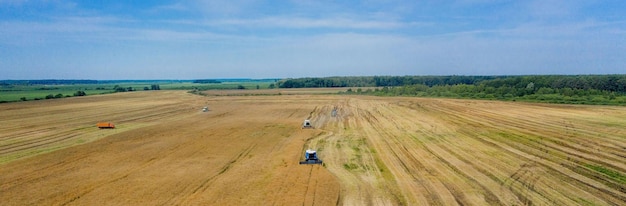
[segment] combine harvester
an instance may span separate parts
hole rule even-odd
[[[116,126],[112,123],[106,122],[100,122],[96,124],[97,127],[101,129],[114,129],[115,127]]]
[[[315,150],[310,150],[310,149],[305,151],[305,159],[304,161],[300,161],[299,164],[322,164],[322,160],[318,159],[317,155]]]
[[[302,127],[302,129],[307,128],[312,129],[313,127],[310,121],[311,120],[306,119],[308,120],[304,120]]]

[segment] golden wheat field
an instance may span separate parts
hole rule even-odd
[[[319,94],[312,92],[255,93],[248,95],[239,92],[231,96],[221,91],[200,96],[180,91],[149,91],[0,104],[0,205],[626,205],[626,107],[535,104],[510,102],[398,97],[379,97]],[[316,149],[324,165],[299,165],[305,149]],[[95,124],[102,121],[115,123],[116,129],[98,129]],[[314,129],[300,129],[304,119],[311,119]],[[201,112],[206,105],[210,111]]]

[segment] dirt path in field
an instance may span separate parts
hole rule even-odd
[[[38,102],[0,105],[0,122],[8,127],[0,127],[0,155],[7,163],[0,165],[0,202],[9,205],[101,205],[417,205],[626,205],[626,107],[554,105],[466,100],[317,95],[235,96],[212,94],[203,97],[184,93],[163,91],[154,93],[132,93]],[[324,165],[298,165],[305,149],[316,149]],[[103,119],[118,122],[119,130],[100,130],[93,128],[95,123]],[[303,119],[310,119],[315,129],[300,129]],[[199,110],[207,104],[211,111],[203,113]]]

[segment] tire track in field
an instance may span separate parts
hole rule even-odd
[[[187,141],[175,144],[170,148],[163,152],[161,151],[155,151],[151,157],[140,164],[133,163],[133,166],[112,176],[115,178],[106,177],[108,178],[90,184],[87,188],[81,190],[71,198],[61,205],[66,205],[71,204],[75,201],[80,199],[81,197],[86,196],[103,187],[107,185],[111,185],[117,182],[123,181],[132,175],[138,174],[142,171],[146,170],[151,167],[155,167],[160,162],[164,161],[167,157],[172,156],[176,153],[188,149],[191,147],[196,146],[196,143],[192,141]],[[203,150],[203,147],[200,147],[193,152],[194,154],[199,152]],[[149,135],[148,137],[142,137],[143,139],[147,138],[150,139]]]
[[[257,144],[253,144],[241,152],[235,157],[230,161],[223,166],[221,168],[218,173],[210,177],[205,179],[201,184],[192,191],[192,195],[197,193],[206,191],[206,190],[210,185],[212,180],[213,180],[220,175],[223,174],[233,167],[235,163],[237,163],[242,160],[243,157],[247,156],[250,152],[256,145]]]
[[[333,150],[335,155],[340,156],[350,157],[350,159],[344,158],[335,159],[334,164],[340,164],[330,170],[337,174],[343,174],[344,178],[343,181],[346,186],[343,193],[344,204],[369,204],[378,205],[403,204],[404,201],[402,195],[398,190],[396,180],[392,178],[390,172],[381,161],[368,136],[365,132],[366,124],[361,115],[356,100],[350,98],[343,103],[336,106],[338,113],[334,119],[336,122],[334,129],[338,133],[332,136],[329,146]],[[359,192],[355,193],[350,187],[357,187]],[[328,115],[331,112],[329,107]]]
[[[471,203],[469,201],[461,191],[467,191],[469,187],[481,192],[487,202],[479,203],[474,202],[473,204],[483,204],[487,203],[491,205],[500,205],[504,202],[495,195],[493,189],[498,188],[498,185],[488,179],[489,174],[474,170],[474,166],[463,161],[456,156],[450,154],[451,149],[442,144],[429,144],[427,140],[421,140],[435,134],[431,133],[423,133],[422,136],[407,133],[407,144],[416,143],[421,146],[415,149],[422,149],[434,156],[434,158],[445,165],[444,169],[436,171],[440,180],[455,197],[458,203],[462,205]],[[415,114],[409,111],[399,112],[395,113],[401,109],[397,108],[388,108],[390,113],[396,118],[389,120],[394,122],[400,130],[406,131],[410,131],[415,128],[409,128],[415,124],[410,121],[415,118],[406,114]],[[509,200],[514,195],[508,195]],[[467,182],[465,187],[462,182]],[[449,179],[455,179],[458,181],[452,181]],[[504,195],[500,192],[500,196]]]
[[[81,196],[84,196],[103,186],[107,184],[111,184],[126,178],[132,174],[145,168],[154,163],[157,159],[158,158],[154,157],[145,162],[141,166],[133,168],[131,170],[118,175],[116,175],[116,177],[111,179],[105,180],[101,183],[93,184],[86,188],[81,190],[78,194],[73,194],[73,197],[66,201],[60,204],[61,205],[67,205],[81,198]]]
[[[361,205],[365,204],[370,205],[377,204],[386,205],[397,204],[400,202],[392,191],[388,190],[393,183],[394,179],[383,179],[380,170],[375,162],[374,154],[368,151],[371,150],[364,138],[352,132],[355,127],[353,124],[355,119],[347,105],[349,100],[337,101],[331,105],[318,106],[310,116],[312,121],[323,133],[309,139],[305,144],[304,149],[309,148],[317,149],[318,153],[323,161],[326,168],[337,177],[340,179],[342,191],[340,198],[341,204],[350,205]],[[333,110],[339,111],[333,116],[332,112]]]
[[[614,142],[608,146],[598,144],[598,142],[610,141],[614,138],[605,138],[601,141],[597,141],[597,137],[606,136],[602,134],[585,128],[577,121],[575,126],[572,122],[565,124],[553,121],[546,121],[546,119],[564,119],[569,113],[552,115],[542,114],[536,114],[529,111],[522,113],[517,112],[497,113],[480,109],[473,114],[477,118],[486,123],[504,125],[512,130],[519,131],[525,136],[542,138],[538,141],[534,140],[528,143],[540,145],[544,145],[570,156],[574,156],[614,168],[614,169],[625,168],[626,161],[621,157],[626,155],[622,150],[613,146],[623,144],[620,142]],[[520,108],[513,111],[525,111]],[[562,134],[564,130],[567,134]],[[591,146],[595,144],[595,148]]]
[[[504,143],[497,142],[493,140],[486,138],[480,138],[483,142],[497,146],[509,152],[517,155],[527,161],[534,161],[541,165],[550,170],[551,173],[558,174],[557,178],[564,180],[560,183],[566,185],[571,184],[575,184],[580,185],[571,187],[570,189],[575,190],[580,190],[583,188],[594,190],[593,195],[600,197],[603,200],[608,200],[615,205],[621,205],[616,202],[623,201],[624,196],[621,196],[614,192],[609,188],[603,185],[599,185],[592,180],[586,177],[572,171],[563,166],[545,159],[536,157],[534,155],[523,152],[525,150],[519,150],[513,146],[509,146]],[[574,180],[575,182],[570,181]]]
[[[71,130],[67,132],[63,133],[57,135],[47,136],[43,138],[39,138],[32,141],[26,142],[18,142],[4,145],[0,146],[0,155],[8,155],[20,151],[53,144],[55,143],[59,143],[66,140],[71,139],[80,135],[72,132]]]
[[[36,154],[41,152],[41,148],[49,148],[56,144],[58,148],[62,148],[76,144],[73,140],[78,139],[87,135],[93,136],[99,133],[91,123],[87,128],[84,122],[95,122],[98,120],[84,120],[89,119],[97,119],[101,114],[90,111],[82,106],[80,110],[72,109],[67,109],[68,114],[62,116],[51,118],[27,118],[35,121],[28,121],[30,125],[20,127],[32,127],[36,128],[48,125],[57,125],[62,122],[64,127],[54,127],[34,130],[29,132],[23,132],[8,134],[8,136],[4,136],[2,142],[0,142],[0,155],[7,158],[21,154],[28,155],[28,153]],[[143,108],[136,106],[132,108],[119,110],[108,114],[115,119],[120,117],[124,120],[113,121],[119,125],[123,123],[141,121],[147,122],[166,119],[178,115],[186,110],[181,108],[178,104],[170,103],[168,104],[161,104],[149,109]],[[13,121],[25,121],[23,118]],[[57,113],[64,110],[59,110],[51,113]],[[25,131],[17,129],[13,131]],[[62,129],[62,133],[57,131]],[[90,137],[90,141],[95,140]]]
[[[592,162],[611,167],[615,169],[626,168],[626,162],[620,162],[621,158],[593,151],[587,146],[579,144],[571,144],[562,140],[557,139],[552,137],[558,137],[562,134],[550,131],[560,130],[561,127],[545,123],[543,124],[528,119],[518,120],[516,121],[508,119],[503,119],[496,122],[500,124],[506,125],[513,130],[519,131],[526,136],[541,137],[541,142],[532,140],[527,143],[530,145],[535,145],[536,147],[543,146],[563,154],[561,156],[569,156],[570,158],[583,159],[588,162]],[[575,136],[568,136],[568,142],[577,143],[577,141],[571,141],[574,139],[582,139]],[[491,118],[481,118],[486,122],[496,123]],[[489,112],[482,112],[492,116],[497,116],[499,115]],[[525,128],[539,128],[529,130]],[[578,160],[579,162],[583,162],[582,160]]]
[[[477,198],[467,198],[465,193],[459,192],[462,191],[474,190],[483,191],[482,194],[487,202],[475,202],[471,204],[503,204],[503,202],[509,202],[499,198],[500,195],[509,200],[515,199],[515,195],[499,193],[496,197],[494,189],[499,188],[498,184],[489,180],[490,174],[477,171],[472,165],[467,165],[460,160],[446,152],[444,144],[431,144],[427,141],[422,139],[430,138],[429,136],[434,135],[433,131],[422,133],[423,136],[416,136],[408,132],[414,130],[416,126],[422,130],[424,126],[419,126],[419,123],[415,121],[416,117],[412,116],[415,112],[409,111],[405,111],[401,108],[397,108],[394,106],[380,108],[386,110],[378,115],[384,117],[383,113],[393,117],[386,120],[396,125],[399,131],[405,131],[404,134],[398,135],[404,139],[403,145],[409,145],[414,144],[413,148],[418,147],[433,157],[423,156],[424,162],[429,162],[426,167],[432,168],[437,171],[437,178],[450,192],[454,197],[458,204],[470,204],[469,202]],[[437,160],[444,164],[440,166],[435,166],[439,163],[431,160]],[[424,113],[420,113],[420,117],[424,118]],[[450,179],[455,179],[458,181],[450,181]]]
[[[185,190],[189,190],[186,195],[182,198],[173,198],[166,201],[161,205],[187,205],[191,203],[189,202],[193,197],[205,192],[212,184],[215,179],[219,178],[219,176],[227,172],[235,166],[235,164],[240,163],[243,159],[245,157],[256,147],[257,143],[255,141],[246,148],[233,157],[226,163],[220,167],[216,174],[210,174],[201,181],[201,183],[196,186],[189,185]],[[178,195],[183,195],[182,193]]]
[[[251,141],[243,140],[246,144],[251,144],[246,148],[241,148],[241,151],[237,154],[233,154],[231,159],[220,166],[220,169],[214,172],[210,172],[198,179],[199,184],[189,184],[182,190],[165,201],[158,203],[163,205],[194,204],[205,195],[211,192],[210,189],[214,189],[214,183],[234,169],[236,167],[240,166],[245,167],[250,162],[244,162],[244,158],[249,157],[252,153],[264,140],[262,136],[267,132],[271,131],[273,127],[265,125],[266,126],[257,126],[246,129],[238,129],[224,130],[229,133],[224,134],[218,132],[219,136],[237,138],[246,136],[252,131],[256,131],[252,136]],[[230,123],[215,120],[217,121],[207,125],[223,124],[230,125]],[[276,147],[284,142],[271,146],[271,153],[277,149]],[[224,118],[222,114],[216,114],[215,117],[220,119]],[[244,124],[248,124],[246,123],[237,121],[236,125]],[[223,126],[216,125],[217,128],[222,128]]]
[[[307,186],[305,192],[304,198],[302,202],[302,205],[314,205],[315,203],[315,195],[317,183],[316,181],[314,185],[312,185],[311,184],[311,178],[313,175],[313,166],[311,166],[309,172],[307,180]],[[313,188],[312,195],[309,195],[309,191],[311,188],[311,186],[313,186]],[[308,204],[306,203],[311,202],[311,204]],[[312,198],[309,198],[309,196],[312,196]],[[306,200],[310,199],[310,201],[308,201]],[[317,167],[315,168],[320,168],[318,167]],[[313,181],[315,181],[314,179]]]
[[[514,190],[510,192],[505,188],[500,185],[500,180],[497,176],[505,176],[498,173],[499,169],[483,169],[490,167],[475,161],[480,159],[473,158],[474,161],[469,161],[464,157],[471,157],[477,153],[464,153],[464,148],[468,145],[472,145],[476,148],[480,148],[485,147],[475,142],[464,144],[467,137],[455,135],[455,128],[447,126],[447,130],[436,129],[426,130],[424,128],[437,128],[441,126],[434,126],[447,120],[439,120],[438,116],[446,114],[423,112],[419,113],[419,118],[404,114],[416,114],[416,112],[407,111],[397,108],[392,108],[389,112],[394,113],[395,119],[400,119],[403,127],[406,131],[415,130],[410,125],[421,125],[416,134],[411,136],[416,141],[425,146],[424,149],[435,155],[437,159],[444,163],[455,173],[461,176],[476,190],[482,191],[489,204],[504,204],[501,202],[508,202],[505,204],[533,204],[527,197]],[[415,119],[428,119],[429,122],[421,122],[424,120],[410,121]],[[413,106],[402,105],[412,111]],[[452,175],[445,175],[446,179],[452,178]],[[421,111],[424,107],[418,107]],[[454,190],[453,186],[448,188]],[[458,152],[463,152],[460,156]]]
[[[459,110],[454,111],[436,112],[441,110],[437,107],[450,108],[449,105],[434,104],[432,105],[426,104],[425,107],[429,107],[432,109],[423,109],[424,105],[421,105],[421,107],[415,106],[416,109],[423,111],[430,110],[443,117],[447,117],[444,121],[459,125],[459,127],[454,126],[450,128],[452,132],[461,132],[462,138],[450,138],[443,136],[436,137],[432,140],[447,142],[449,144],[435,144],[438,146],[452,152],[453,151],[455,152],[464,151],[461,146],[456,150],[454,145],[462,145],[463,139],[478,135],[464,128],[468,125],[467,123],[473,124],[472,121],[463,120],[477,115],[467,116],[457,116],[461,114],[466,114]],[[566,193],[560,194],[556,193],[552,193],[552,195],[558,195],[556,196],[548,196],[551,198],[547,199],[547,197],[542,194],[533,194],[534,192],[530,188],[534,187],[533,182],[526,182],[519,184],[522,185],[527,184],[528,187],[525,189],[510,189],[519,195],[525,193],[530,194],[534,201],[544,202],[561,201],[565,201],[563,198],[564,197],[570,198],[572,193]],[[500,182],[505,176],[498,172],[493,175],[490,175],[491,172],[483,172],[495,181]],[[395,119],[403,114],[410,114],[415,112],[408,112],[410,111],[401,112],[398,110],[392,110],[394,111],[398,111],[398,114],[394,115]],[[573,200],[565,200],[571,204],[574,202],[580,204],[580,200]],[[544,191],[550,191],[548,190],[543,190],[547,185],[543,185],[536,189]],[[470,157],[476,154],[468,153],[470,154],[456,155],[459,156],[466,156]],[[474,167],[478,168],[489,168],[489,166],[480,165]],[[478,127],[488,128],[495,127],[491,125],[485,126],[483,125]],[[480,146],[474,143],[470,143],[467,145],[471,145]],[[536,177],[535,179],[529,179],[529,181],[536,181]],[[495,172],[502,169],[495,168]],[[427,118],[432,118],[437,116],[432,116],[430,117],[424,117]],[[558,184],[548,185],[549,186],[557,185],[561,183],[556,183]],[[600,200],[596,199],[597,202],[603,202]],[[402,121],[398,120],[398,122],[408,122],[406,121]],[[499,162],[493,162],[497,165]],[[506,160],[505,162],[512,161],[510,160]],[[454,143],[450,141],[454,139]],[[433,111],[432,108],[437,108]],[[453,117],[448,119],[448,116]],[[459,121],[460,118],[463,121]],[[514,174],[514,171],[510,172]],[[409,104],[403,104],[406,105],[411,105]],[[591,198],[594,199],[593,195]]]
[[[73,162],[80,161],[87,158],[87,156],[72,156],[68,157],[61,162],[45,166],[32,171],[19,173],[17,176],[5,177],[0,177],[0,194],[3,191],[7,191],[20,184],[27,184],[38,181],[47,177],[41,173],[45,172],[60,173],[67,170],[72,170],[78,166],[72,164]],[[67,165],[71,165],[69,168]]]
[[[437,205],[444,204],[437,187],[442,187],[441,182],[434,182],[426,181],[424,177],[432,177],[432,171],[428,171],[429,169],[409,152],[402,143],[397,141],[398,135],[391,133],[390,127],[386,125],[368,110],[368,108],[375,108],[381,106],[368,102],[356,102],[354,113],[359,123],[358,127],[363,129],[369,141],[371,141],[377,151],[381,153],[381,158],[394,175],[408,204],[422,204]]]
[[[55,123],[62,123],[65,125],[75,126],[77,122],[89,122],[90,127],[98,121],[102,121],[102,119],[98,120],[102,115],[102,113],[94,111],[93,108],[86,106],[78,105],[70,103],[69,107],[73,107],[78,106],[78,108],[66,109],[54,109],[55,107],[47,109],[48,112],[42,112],[35,116],[31,115],[22,116],[11,119],[5,125],[4,129],[12,131],[21,131],[39,125],[55,125]],[[140,105],[121,109],[117,106],[113,105],[103,105],[99,106],[102,111],[107,111],[108,118],[114,118],[120,115],[125,116],[135,116],[136,114],[157,112],[160,110],[168,111],[170,107],[174,108],[176,105],[172,103],[168,104],[157,105],[157,107],[147,108]],[[113,104],[116,102],[105,102],[108,104]],[[133,105],[127,103],[124,105]],[[10,127],[10,125],[15,125],[14,127]],[[26,124],[23,122],[29,122]]]
[[[271,201],[271,205],[275,205],[284,204],[284,199],[280,198],[280,196],[288,194],[291,186],[294,184],[293,180],[297,180],[301,174],[298,174],[298,167],[310,167],[306,177],[306,187],[301,201],[302,205],[306,204],[309,191],[311,187],[310,182],[313,175],[313,167],[317,167],[314,165],[295,165],[295,161],[294,163],[286,163],[287,171],[284,178],[281,179],[278,189]],[[316,129],[308,129],[304,130],[300,126],[300,131],[288,139],[284,140],[279,143],[280,147],[277,147],[278,145],[273,146],[270,154],[281,152],[284,149],[291,149],[286,147],[290,147],[290,145],[294,145],[297,141],[302,141],[303,143],[297,153],[293,154],[295,160],[300,161],[305,150],[312,147],[306,147],[309,146],[316,146],[311,144],[311,141],[324,133],[317,133],[316,135],[300,139],[302,134],[314,131]],[[317,106],[315,106],[313,110],[309,112],[306,119],[311,120],[313,125],[320,125],[316,116]],[[289,114],[288,118],[293,116],[301,111],[306,111],[300,106],[297,110]],[[314,202],[315,197],[314,196],[312,202]],[[315,188],[313,188],[314,192]]]
[[[406,146],[413,148],[420,148],[412,151],[418,151],[422,150],[425,152],[414,152],[411,155],[418,157],[413,161],[421,161],[424,168],[432,168],[426,170],[431,176],[435,177],[436,181],[428,180],[432,182],[439,182],[436,184],[441,184],[447,191],[440,190],[436,193],[450,195],[455,200],[457,204],[469,204],[466,194],[458,192],[468,189],[461,189],[468,186],[462,183],[467,181],[458,174],[456,174],[449,168],[451,165],[447,165],[445,161],[433,161],[438,159],[440,160],[444,159],[440,155],[432,151],[427,144],[414,140],[411,134],[407,132],[407,124],[412,124],[410,120],[406,121],[403,115],[407,115],[409,113],[396,114],[394,108],[387,106],[389,107],[380,108],[385,111],[377,110],[378,116],[392,116],[395,118],[386,118],[386,120],[395,126],[397,131],[396,138],[403,140],[398,142],[398,144],[402,144],[406,150]],[[487,201],[492,203],[500,203],[496,198],[488,198],[494,196],[488,196]],[[448,197],[448,201],[452,199]]]
[[[534,148],[540,147],[540,145],[536,145],[536,143],[524,141],[523,135],[520,135],[520,138],[515,142],[506,142],[509,144],[530,154],[535,155],[548,160],[552,162],[561,164],[570,170],[588,178],[590,178],[603,184],[618,190],[624,190],[622,186],[618,183],[612,182],[612,180],[607,180],[604,178],[598,178],[597,176],[588,174],[583,169],[582,171],[579,169],[581,164],[588,164],[575,157],[580,156],[578,155],[566,154],[568,153],[563,154],[560,152],[564,149],[556,148],[550,150],[551,147],[547,147],[549,150],[538,151]],[[617,193],[613,192],[608,192],[609,194],[613,194],[614,197],[618,197]],[[616,168],[615,163],[610,165],[610,168]],[[601,189],[603,194],[607,193],[607,191]],[[620,199],[623,201],[623,195]]]
[[[345,172],[338,172],[338,170],[332,168],[337,168],[338,161],[333,161],[339,153],[333,150],[333,149],[328,142],[333,141],[335,135],[334,131],[328,129],[331,125],[333,119],[329,117],[330,112],[330,108],[327,104],[322,106],[315,106],[313,110],[309,114],[307,119],[311,120],[313,125],[315,125],[315,130],[321,130],[322,132],[310,137],[306,139],[301,152],[302,153],[307,149],[315,149],[318,153],[318,157],[324,161],[324,163],[321,167],[328,168],[328,170],[332,172],[340,179],[349,178],[356,181],[356,178]],[[320,166],[312,165],[309,174],[307,182],[308,187],[305,192],[305,198],[302,204],[305,205],[314,205],[317,191],[318,180],[314,179],[315,184],[311,186],[311,178],[314,174],[313,171],[320,171]],[[352,192],[357,191],[359,197],[370,195],[368,193],[364,194],[361,187],[357,185],[356,188],[349,182],[343,181],[353,186],[347,186],[351,189],[344,189],[344,191],[350,190]],[[341,201],[344,205],[346,203],[342,201],[348,201],[344,195],[339,195],[337,203],[338,205]],[[309,189],[313,189],[313,194],[309,194]],[[346,184],[342,184],[342,187],[346,187]],[[312,195],[312,198],[308,197]]]
[[[67,113],[63,113],[63,115],[57,115],[57,113],[61,113],[63,112],[51,110],[50,114],[46,114],[32,117],[23,117],[11,120],[5,124],[4,129],[21,132],[17,134],[5,133],[3,138],[16,138],[26,136],[37,135],[32,131],[39,131],[54,130],[88,125],[91,127],[95,127],[95,122],[99,121],[99,117],[103,115],[102,113],[93,113],[93,111],[76,111]],[[118,111],[120,112],[109,112],[105,113],[110,117],[116,118],[120,114],[124,114],[121,116],[128,118],[137,118],[137,115],[146,113],[151,115],[155,113],[160,113],[160,110],[168,107],[158,107],[156,108],[137,108]],[[36,129],[42,126],[51,125],[60,125],[58,124],[64,125],[61,127],[51,127],[40,129]],[[17,127],[9,128],[11,124],[19,125]],[[164,113],[172,113],[171,111],[167,111]],[[10,121],[18,122],[20,123],[12,123]],[[35,128],[36,130],[28,129],[30,128]],[[22,132],[27,131],[29,132]]]
[[[566,184],[581,182],[584,182],[584,184],[574,188],[566,189],[569,190],[576,190],[581,187],[590,186],[595,187],[587,178],[578,174],[572,176],[570,172],[576,172],[568,169],[563,170],[565,169],[561,166],[568,166],[569,164],[560,163],[560,167],[553,167],[553,165],[547,164],[541,164],[546,167],[547,167],[556,174],[561,174],[563,177],[572,178],[576,180],[575,182],[567,181],[566,180]],[[492,140],[501,141],[502,143],[510,145],[520,150],[525,152],[527,154],[535,156],[547,160],[547,162],[554,164],[554,163],[559,164],[559,161],[554,159],[556,158],[551,155],[547,155],[546,153],[534,150],[534,147],[524,144],[520,144],[515,141],[502,141],[495,138]],[[597,195],[604,196],[603,199],[606,198],[605,194],[612,194],[612,196],[617,197],[615,192],[607,192],[605,189],[603,192],[601,188],[601,191],[593,192]],[[508,131],[502,130],[505,134]],[[464,118],[463,116],[458,118]],[[498,127],[497,130],[501,130]],[[597,188],[592,189],[596,190]]]
[[[502,141],[502,143],[510,145],[521,150],[534,157],[541,157],[541,159],[546,159],[550,161],[559,162],[554,160],[554,158],[550,156],[545,156],[543,152],[533,152],[534,149],[523,144],[520,144],[514,141],[504,141],[501,139],[492,139],[498,141]],[[464,124],[468,122],[476,125],[480,125],[479,128],[497,128],[501,128],[499,127],[482,125],[482,122],[477,120],[473,119],[476,115],[470,116],[460,116],[458,112],[452,111],[448,111],[448,115],[455,117],[447,120],[453,122],[462,118],[463,122],[458,123],[459,125]],[[549,164],[541,164],[545,167],[566,177],[573,178],[578,182],[581,181],[579,177],[583,177],[579,175],[570,176],[571,173],[561,171],[565,168],[559,167],[555,168]],[[572,195],[565,194],[571,191],[581,190],[577,188],[591,186],[588,181],[583,181],[588,183],[582,185],[569,187],[569,189],[564,189],[559,191],[564,195],[550,197],[551,199],[555,198],[564,197],[568,198]],[[600,190],[602,191],[593,192],[598,196],[606,198],[607,190]],[[514,153],[521,159],[525,161],[532,161],[533,158],[529,158],[518,154],[519,153]],[[612,194],[612,196],[617,197],[614,192],[608,192],[608,194]],[[478,137],[483,136],[481,135],[473,134],[473,136]],[[584,190],[580,192],[584,194]],[[581,200],[576,200],[574,201],[578,202]],[[445,108],[451,108],[449,107],[442,107]],[[503,131],[506,133],[509,131]],[[472,135],[470,132],[468,135]],[[478,138],[481,140],[484,138]]]
[[[106,185],[112,185],[117,183],[115,182],[127,182],[133,180],[125,180],[132,175],[136,178],[141,171],[148,171],[147,167],[153,167],[157,161],[161,162],[169,156],[175,153],[184,151],[190,148],[196,147],[196,143],[193,141],[189,141],[190,138],[186,138],[181,140],[168,140],[168,136],[158,135],[157,142],[175,142],[178,144],[175,144],[165,152],[161,152],[157,150],[148,151],[153,154],[150,159],[138,166],[129,165],[122,173],[118,172],[113,173],[112,178],[102,179],[94,184],[87,184],[89,187],[78,192],[73,192],[74,197],[69,199],[65,204],[73,203],[81,197],[86,196],[103,187],[112,187]],[[157,137],[158,131],[163,131],[163,129],[160,130],[148,129],[143,134],[137,138],[128,139],[132,142],[122,141],[132,145],[136,141],[147,142],[147,140],[155,139],[152,137]],[[196,151],[197,152],[204,148],[200,146]],[[198,139],[197,137],[193,137],[190,139]],[[159,153],[152,153],[157,151]]]

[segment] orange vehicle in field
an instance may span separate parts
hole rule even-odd
[[[115,128],[115,125],[113,123],[103,122],[99,122],[98,124],[97,122],[97,127],[101,129],[111,129]]]

